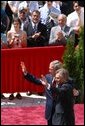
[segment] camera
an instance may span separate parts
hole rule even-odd
[[[14,42],[18,45],[20,41],[19,37],[20,35],[19,34],[15,34],[14,37]]]

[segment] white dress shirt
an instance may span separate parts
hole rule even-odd
[[[21,7],[25,8],[29,8],[30,12],[35,11],[33,10],[38,10],[39,8],[38,1],[27,1],[29,2],[24,1],[20,3],[19,8]]]
[[[78,15],[76,11],[75,11],[71,13],[67,16],[67,25],[71,27],[73,27],[77,26],[79,16]],[[84,26],[84,8],[81,8],[80,13],[80,19],[81,21],[80,26]]]
[[[38,23],[36,23],[36,24],[32,22],[32,26],[35,31],[36,34],[37,31]]]
[[[53,4],[51,4],[61,12],[60,7],[61,2],[59,1],[53,1]]]
[[[48,6],[47,8],[47,2],[44,6],[39,9],[40,13],[41,22],[45,24],[46,24],[47,19],[49,10]],[[60,13],[60,11],[56,8],[52,6],[50,9],[51,10],[50,15],[52,13],[56,14],[57,17]]]

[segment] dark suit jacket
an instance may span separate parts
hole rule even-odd
[[[52,90],[50,90],[46,88],[45,90],[46,96],[46,104],[45,113],[45,117],[48,121],[50,119],[52,112],[53,103],[54,101],[52,93]],[[38,85],[41,85],[42,84],[39,78],[37,78],[31,74],[29,73],[26,74],[28,75],[24,75],[25,79],[30,81]],[[47,81],[51,86],[52,84],[52,82],[53,78],[51,74],[46,74],[48,75],[45,75]],[[70,82],[69,80],[70,84],[72,84],[71,80]]]
[[[61,85],[58,86],[60,87],[55,88],[51,87],[52,92],[53,93],[51,94],[56,93],[55,102],[56,100],[55,114],[54,112],[52,123],[53,121],[53,125],[65,125],[63,124],[70,125],[74,125],[75,123],[74,112],[73,108],[74,102],[73,93],[73,89],[72,85],[67,82],[68,83],[65,83]]]
[[[74,11],[73,6],[73,1],[66,1],[62,2],[62,5],[60,7],[61,13],[66,15],[66,16],[72,12]],[[68,8],[69,8],[69,9],[68,10]]]
[[[32,38],[33,33],[34,35],[34,30],[33,29],[31,19],[29,23],[27,21],[24,25],[24,30],[25,30],[27,34],[27,39],[28,37],[27,41],[28,39],[27,43],[28,41],[28,47],[33,47],[44,46],[48,44],[48,43],[47,40],[48,42],[47,37],[47,29],[45,25],[40,22],[38,24],[37,32],[41,32],[40,38],[39,36],[37,39]]]
[[[52,106],[53,102],[52,94],[50,90],[46,89],[46,105],[45,114],[45,118],[48,119],[51,117]],[[41,85],[42,84],[40,80],[41,79],[36,78],[36,77],[29,73],[26,74],[28,75],[24,75],[25,79],[26,79],[38,85]],[[48,83],[51,84],[52,84],[52,82],[53,78],[51,74],[47,74],[46,77]]]

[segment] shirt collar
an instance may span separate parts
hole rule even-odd
[[[34,28],[35,24],[37,28],[38,24],[37,22],[36,24],[32,22],[33,29]]]
[[[62,31],[63,29],[63,32],[65,28],[65,24],[62,28],[59,26]]]

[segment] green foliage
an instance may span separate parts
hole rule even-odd
[[[75,64],[74,50],[75,52],[74,43],[72,40],[72,39],[68,39],[67,42],[66,48],[65,52],[63,56],[63,67],[67,69],[68,69],[69,72],[71,77],[75,77],[73,76],[75,71],[74,72]]]
[[[71,39],[67,41],[66,49],[64,54],[63,57],[63,63],[65,68],[68,69],[69,73],[69,75],[73,78],[75,83],[75,87],[81,91],[81,95],[76,99],[77,102],[81,102],[82,100],[82,98],[84,94],[84,29],[85,28],[81,27],[79,37],[80,35],[79,39],[79,43],[77,48],[74,47],[74,41],[73,43]]]

